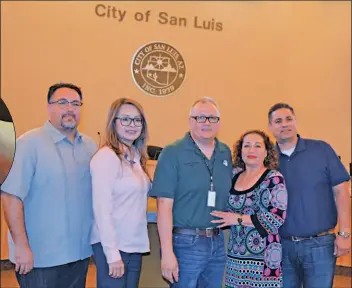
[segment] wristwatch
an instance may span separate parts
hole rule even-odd
[[[351,233],[347,232],[343,232],[339,231],[338,234],[340,236],[341,236],[346,239],[350,237]]]

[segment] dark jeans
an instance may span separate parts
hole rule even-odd
[[[86,278],[88,270],[89,258],[74,262],[63,265],[46,268],[35,268],[26,275],[21,275],[16,272],[16,277],[19,284],[21,288],[85,288],[86,284]]]
[[[220,235],[210,237],[179,234],[173,234],[173,249],[179,265],[179,282],[170,285],[170,287],[177,288],[215,288],[222,287],[223,278],[226,258],[224,242],[224,236],[223,231],[220,231]]]
[[[109,274],[109,268],[101,243],[93,244],[94,260],[96,265],[97,281],[97,288],[138,288],[141,270],[142,258],[142,253],[127,253],[120,251],[121,256],[124,264],[124,275],[120,278],[112,278]]]
[[[334,234],[330,234],[308,240],[296,241],[287,240],[282,238],[283,258],[283,276],[284,288],[302,288],[302,284],[304,288],[329,288],[333,287],[333,282],[336,262],[336,258],[334,255],[334,242],[336,237]]]

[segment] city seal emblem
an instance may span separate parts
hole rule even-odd
[[[162,42],[151,42],[140,47],[133,56],[131,64],[131,69],[132,77],[136,85],[146,94],[157,97],[165,97],[177,91],[181,86],[185,78],[186,72],[185,62],[179,51],[170,45]]]

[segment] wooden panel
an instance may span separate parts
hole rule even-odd
[[[156,200],[155,198],[148,198],[148,206],[147,211],[150,212],[155,212],[157,211],[157,207]],[[157,161],[155,160],[149,160],[147,164],[147,168],[149,173],[150,173],[151,178],[153,179],[154,173],[156,166]]]
[[[1,260],[4,260],[9,258],[8,246],[8,242],[7,238],[8,228],[5,219],[4,214],[3,207],[4,206],[0,205],[1,215],[1,240],[0,245],[1,243],[1,248],[0,252]]]
[[[342,257],[339,257],[337,260],[336,266],[337,265],[339,266],[352,267],[351,262],[351,253],[350,253]]]

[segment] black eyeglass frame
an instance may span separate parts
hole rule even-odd
[[[143,127],[144,121],[142,118],[138,118],[122,117],[115,117],[114,120],[116,121],[118,118],[120,121],[121,125],[127,127],[131,125],[132,122],[132,120],[135,126],[136,127]],[[122,123],[122,119],[128,119],[129,121],[129,123],[128,124],[124,124]],[[139,120],[141,121],[141,124],[136,125],[136,121]]]
[[[71,104],[71,106],[76,107],[81,107],[83,104],[84,103],[77,100],[70,101],[66,99],[58,99],[60,100],[49,102],[47,103],[50,104],[55,104],[57,103],[58,105],[65,106],[69,104]],[[77,105],[73,104],[76,103]]]
[[[197,123],[206,123],[207,120],[210,123],[215,124],[219,122],[220,121],[220,117],[216,116],[191,116],[191,118],[195,119]],[[201,121],[198,119],[203,118],[204,118],[204,121]],[[211,121],[210,119],[214,119],[216,121]]]

